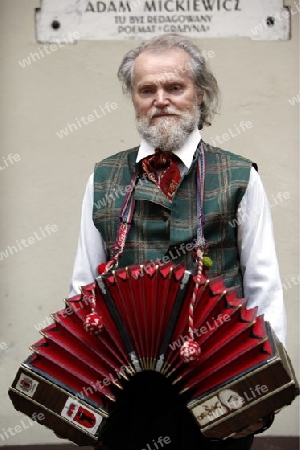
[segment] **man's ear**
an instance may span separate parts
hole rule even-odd
[[[198,106],[202,106],[201,105],[203,101],[204,93],[205,92],[201,90],[201,91],[198,92],[197,97]]]

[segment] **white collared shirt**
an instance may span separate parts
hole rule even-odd
[[[196,149],[201,139],[201,135],[199,130],[195,129],[188,137],[182,147],[178,149],[173,151],[174,154],[180,158],[186,169],[186,171],[189,169],[192,163],[195,150],[192,153],[191,149]],[[136,161],[137,163],[144,158],[155,153],[155,148],[146,141],[142,139],[139,149]]]
[[[249,182],[244,196],[238,208],[237,221],[231,225],[239,227],[237,236],[241,268],[243,275],[244,294],[248,299],[248,308],[258,306],[258,314],[264,314],[265,320],[269,321],[274,331],[284,345],[286,340],[286,315],[283,300],[283,291],[279,273],[278,265],[273,234],[273,227],[269,204],[260,178],[255,169],[251,167]],[[79,239],[70,288],[70,297],[78,293],[80,287],[93,282],[98,275],[97,268],[99,264],[106,261],[105,244],[101,235],[94,225],[92,216],[93,212],[94,178],[92,174],[88,180],[82,206],[82,213]],[[193,131],[185,143],[183,147],[173,152],[182,160],[181,173],[187,171],[191,165],[194,153],[201,139],[198,129]],[[154,148],[142,139],[137,156],[137,162],[145,157],[154,153]]]

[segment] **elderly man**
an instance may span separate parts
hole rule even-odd
[[[155,38],[140,45],[125,56],[119,69],[119,77],[126,91],[130,93],[135,110],[137,127],[142,139],[139,147],[118,153],[96,164],[94,174],[89,178],[83,203],[80,237],[73,275],[70,295],[77,293],[80,286],[90,283],[97,277],[97,266],[112,258],[124,196],[116,194],[131,185],[130,196],[134,196],[134,213],[118,267],[150,261],[159,261],[168,256],[176,261],[184,261],[187,267],[193,266],[192,252],[180,251],[187,243],[195,243],[199,237],[207,244],[213,264],[210,275],[223,275],[227,286],[239,285],[240,294],[249,298],[249,306],[258,306],[259,313],[263,313],[282,342],[285,338],[285,314],[268,202],[254,164],[247,159],[204,143],[199,132],[205,125],[209,125],[217,106],[218,89],[216,80],[208,69],[201,51],[187,38],[172,34]],[[212,442],[202,436],[195,421],[183,404],[180,397],[160,374],[147,373],[136,376],[122,394],[103,434],[103,442],[110,450],[156,448],[158,436],[168,437],[168,449],[184,450],[211,449],[246,449],[251,447],[253,435],[240,439],[230,439],[224,442]],[[253,427],[253,431],[266,425],[262,423]],[[197,220],[202,213],[205,220]]]

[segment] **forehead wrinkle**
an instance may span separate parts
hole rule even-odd
[[[193,79],[191,72],[191,60],[190,55],[183,50],[175,47],[174,49],[158,52],[145,51],[138,56],[133,67],[132,79],[133,85],[136,81],[136,75],[138,75],[138,85],[140,83],[140,79],[143,78],[148,82],[157,84],[157,82],[169,82],[174,76],[174,81],[185,81],[186,78]],[[136,73],[138,68],[138,74]]]
[[[184,78],[175,73],[169,71],[167,72],[163,72],[159,74],[148,74],[142,77],[141,78],[136,84],[137,86],[144,85],[166,85],[176,83],[182,83],[186,80]]]

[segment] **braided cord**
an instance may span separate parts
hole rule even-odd
[[[194,308],[197,296],[197,294],[200,284],[203,266],[203,255],[206,246],[204,236],[204,219],[203,208],[204,194],[205,172],[205,158],[204,151],[202,143],[199,150],[199,154],[197,166],[197,224],[196,222],[197,230],[197,237],[196,241],[194,245],[194,250],[196,254],[197,268],[195,283],[192,296],[189,307],[188,328],[189,339],[192,341],[194,340]]]

